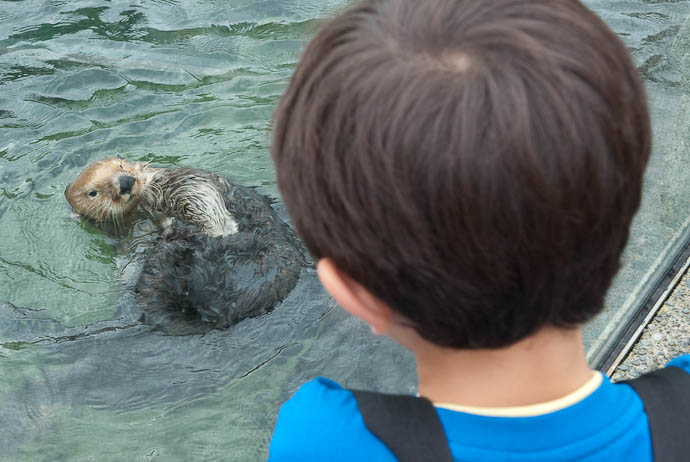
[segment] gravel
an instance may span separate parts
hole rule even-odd
[[[679,284],[651,322],[645,329],[642,335],[628,355],[615,371],[611,378],[615,381],[631,379],[649,371],[665,366],[672,359],[681,355],[690,353],[690,272],[686,272]]]

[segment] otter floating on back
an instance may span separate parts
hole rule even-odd
[[[225,328],[244,318],[261,314],[270,310],[286,296],[295,285],[304,262],[302,246],[288,225],[279,218],[271,205],[271,200],[251,188],[232,184],[211,172],[194,168],[155,168],[139,162],[130,162],[120,158],[109,158],[89,165],[65,191],[66,198],[75,211],[111,232],[122,234],[140,219],[150,218],[160,226],[162,234],[148,253],[134,287],[136,299],[143,309],[142,321],[156,326],[169,333],[195,333],[214,328]]]

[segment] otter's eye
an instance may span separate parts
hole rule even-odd
[[[98,191],[96,190],[92,190],[89,192],[89,196],[94,197],[96,197],[98,193]]]

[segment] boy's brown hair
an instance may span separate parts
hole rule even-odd
[[[545,326],[569,327],[585,322],[599,312],[627,240],[630,222],[639,206],[643,173],[650,152],[651,136],[645,93],[628,51],[608,27],[577,0],[366,0],[326,25],[309,44],[275,114],[272,154],[277,170],[279,188],[297,229],[315,258],[330,257],[337,266],[410,321],[423,338],[441,346],[457,348],[495,348],[509,345]]]

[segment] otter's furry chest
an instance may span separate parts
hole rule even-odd
[[[211,173],[195,169],[161,169],[160,174],[151,184],[163,181],[158,199],[140,205],[141,209],[150,208],[150,214],[177,218],[146,253],[141,270],[134,285],[137,302],[145,308],[141,320],[173,334],[204,332],[210,328],[225,328],[245,318],[267,312],[286,297],[295,285],[305,261],[302,245],[288,225],[281,220],[271,205],[271,200],[250,187],[234,185]],[[206,229],[228,230],[227,216],[232,220],[232,233],[214,235],[210,232],[197,232]],[[217,204],[215,194],[209,198],[206,187],[211,187],[218,193]],[[204,198],[204,202],[189,200],[190,190],[193,197]],[[217,208],[222,212],[208,211],[209,206]]]
[[[164,225],[168,219],[176,218],[188,224],[192,224],[199,227],[203,232],[212,236],[222,236],[236,233],[238,229],[237,222],[227,209],[224,197],[228,196],[232,189],[231,185],[224,179],[210,172],[194,168],[162,168],[151,169],[142,198],[142,208]]]

